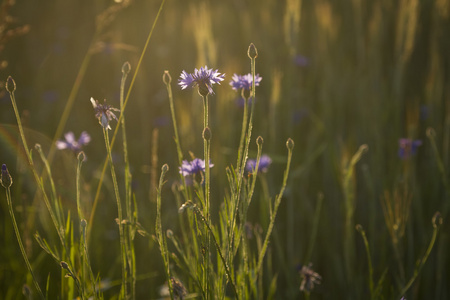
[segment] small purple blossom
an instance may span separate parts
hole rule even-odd
[[[418,147],[422,145],[422,141],[420,140],[414,140],[406,138],[403,138],[399,139],[399,146],[398,155],[401,159],[405,160],[416,154],[417,152]]]
[[[307,57],[299,54],[295,56],[294,55],[293,61],[294,59],[294,64],[300,67],[305,67],[309,65],[310,63],[310,59]]]
[[[205,161],[197,158],[189,162],[187,160],[183,160],[182,165],[183,166],[179,167],[180,172],[183,176],[194,175],[198,173],[206,171],[205,170]],[[210,163],[209,166],[213,168],[214,165]]]
[[[258,172],[262,172],[265,173],[267,172],[269,167],[272,162],[271,158],[267,155],[266,156],[265,154],[261,156],[258,169]],[[249,159],[247,162],[246,166],[246,170],[249,172],[253,172],[256,168],[257,159]]]
[[[230,85],[231,85],[233,90],[237,90],[242,89],[249,91],[252,87],[253,79],[252,74],[249,73],[245,75],[240,75],[234,74],[232,78],[232,81],[230,81]],[[260,83],[262,79],[263,78],[258,75],[260,74],[256,74],[255,77],[255,86],[259,86]]]
[[[118,120],[117,116],[111,111],[120,111],[119,109],[115,108],[114,108],[110,105],[106,104],[106,100],[104,100],[104,104],[99,104],[98,100],[94,100],[91,96],[90,100],[92,104],[95,111],[95,115],[98,119],[100,124],[106,129],[112,130],[111,129],[109,122],[113,119]]]
[[[60,140],[56,141],[56,147],[61,150],[64,149],[69,149],[76,153],[80,152],[83,146],[87,145],[90,142],[91,138],[89,134],[85,131],[83,131],[80,136],[78,140],[77,141],[73,132],[68,132],[64,135],[65,139],[65,142],[64,140]]]
[[[225,74],[218,73],[218,70],[209,69],[205,64],[205,68],[201,67],[198,71],[196,68],[193,74],[188,73],[183,70],[180,76],[178,83],[184,91],[188,86],[193,88],[197,86],[201,95],[214,94],[212,87],[214,83],[220,84],[220,81],[223,81]]]

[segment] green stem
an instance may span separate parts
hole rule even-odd
[[[159,184],[157,191],[157,210],[155,230],[156,231],[157,239],[159,245],[165,268],[165,271],[168,283],[169,288],[170,296],[172,300],[174,299],[173,289],[171,279],[169,260],[169,255],[166,238],[162,231],[161,212],[161,191],[164,184],[164,179],[165,175],[169,169],[168,165],[166,163],[162,168]]]
[[[220,247],[217,241],[209,223],[209,222],[201,212],[200,210],[195,204],[192,203],[187,205],[192,206],[192,207],[194,211],[200,218],[202,220],[211,236],[219,256],[225,268],[225,269],[228,279],[230,282],[234,292],[237,298],[239,298],[239,295],[232,276],[231,277],[231,272],[227,263],[223,255]]]
[[[360,232],[361,235],[363,239],[365,246],[366,253],[368,262],[369,274],[369,287],[370,291],[371,299],[375,299],[374,287],[373,276],[373,268],[369,244],[366,234],[362,226],[358,224],[356,227],[357,231]]]
[[[288,150],[288,154],[287,165],[284,174],[283,179],[283,183],[280,192],[275,200],[274,206],[273,213],[270,218],[270,222],[262,248],[258,258],[258,263],[256,269],[255,276],[255,280],[258,274],[261,270],[263,261],[268,245],[270,236],[272,232],[274,225],[277,213],[287,182],[291,161],[292,155],[293,141],[290,139],[288,139],[287,146]]]
[[[161,4],[150,31],[148,35],[140,57],[135,71],[129,86],[125,100],[120,115],[118,119],[118,123],[120,123],[122,119],[124,111],[130,97],[131,92],[139,70],[143,60],[144,55],[147,51],[148,46],[155,27],[163,8],[164,4],[166,0],[162,0]],[[106,171],[107,159],[105,159],[102,171],[95,195],[94,202],[92,207],[90,219],[88,225],[88,236],[91,231],[93,224],[93,220],[95,215],[97,204],[99,200],[100,192],[103,181],[104,175]],[[114,145],[116,136],[118,135],[119,126],[117,126],[114,131],[113,136],[111,140],[111,147]]]
[[[12,221],[16,236],[21,252],[26,264],[28,269],[31,274],[33,281],[41,299],[45,299],[45,298],[38,283],[26,254],[20,235],[14,214],[12,204],[10,189],[8,186],[6,189],[6,195],[9,211]]]
[[[442,219],[439,213],[436,213],[432,221],[434,229],[430,243],[424,255],[420,261],[417,267],[415,268],[413,276],[411,278],[402,290],[397,298],[399,298],[406,294],[408,290],[412,285],[418,276],[420,272],[427,260],[433,248],[436,241],[437,235],[439,231],[439,229],[442,224]]]
[[[209,116],[208,105],[208,95],[202,95],[204,108],[204,128],[203,132],[204,148],[205,175],[205,180],[204,201],[205,205],[204,210],[204,214],[206,217],[208,223],[210,219],[210,140],[211,134],[205,133],[209,130],[208,123]],[[204,282],[207,298],[209,298],[209,285],[210,281],[209,278],[210,268],[209,264],[210,248],[209,250],[210,235],[208,230],[205,235],[205,245],[206,249],[204,259],[205,257],[205,270],[206,270],[204,279],[206,280]]]
[[[114,188],[115,196],[117,202],[118,212],[118,222],[120,238],[121,249],[122,263],[122,285],[121,289],[122,295],[122,299],[127,299],[127,278],[126,263],[127,265],[125,244],[126,242],[124,238],[124,224],[122,223],[123,219],[122,210],[122,206],[119,193],[116,175],[112,159],[110,142],[109,141],[108,129],[103,128],[104,139],[108,157]]]

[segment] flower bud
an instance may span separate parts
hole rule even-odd
[[[292,151],[294,147],[294,141],[290,138],[289,137],[286,143],[287,148]]]
[[[166,164],[165,163],[162,167],[162,172],[165,173],[169,170],[169,166]]]
[[[166,84],[167,85],[171,83],[172,79],[170,75],[168,70],[165,70],[163,76],[163,80],[164,84]]]
[[[259,137],[256,139],[256,142],[258,146],[262,146],[262,145],[264,141],[262,137],[261,136],[257,136]]]
[[[443,224],[443,219],[440,213],[441,212],[436,212],[433,217],[432,220],[433,227],[436,228]]]
[[[4,164],[2,165],[1,178],[1,183],[4,188],[8,188],[12,185],[13,181],[11,176],[10,175],[6,165]]]
[[[10,75],[7,79],[6,86],[7,91],[11,93],[15,91],[16,89],[16,84],[14,80]]]
[[[202,135],[203,139],[207,140],[208,142],[211,138],[211,129],[210,131],[209,127],[205,127],[207,128],[204,128]]]
[[[127,75],[131,70],[131,66],[129,62],[125,62],[122,67],[122,73],[126,74]]]
[[[252,43],[251,43],[248,49],[248,55],[250,59],[256,58],[258,55],[257,49],[256,48],[254,44]]]

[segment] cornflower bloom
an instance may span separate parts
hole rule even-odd
[[[73,132],[68,132],[64,135],[65,139],[65,141],[61,140],[56,141],[56,147],[61,150],[65,149],[69,149],[76,153],[80,152],[83,146],[88,144],[90,142],[91,138],[89,134],[85,131],[83,131],[80,136],[78,140],[75,139],[75,136]]]
[[[205,170],[205,161],[197,158],[190,162],[186,161],[188,160],[183,160],[182,165],[183,166],[179,167],[180,172],[183,176],[194,175],[198,173],[206,171]],[[210,163],[208,166],[213,167],[214,165]]]
[[[100,124],[106,129],[112,130],[111,129],[109,122],[113,119],[118,120],[117,116],[111,111],[120,111],[119,109],[115,108],[114,108],[110,105],[106,104],[106,100],[104,100],[104,104],[99,104],[98,100],[94,100],[91,96],[90,100],[92,104],[95,111],[95,115],[98,119]]]
[[[422,141],[420,140],[414,140],[406,138],[403,138],[399,139],[399,146],[398,155],[401,159],[405,160],[416,154],[417,152],[418,147],[422,145]]]
[[[267,155],[266,156],[265,154],[261,156],[259,164],[258,172],[262,172],[265,173],[267,172],[269,167],[272,162],[271,158]],[[247,162],[246,166],[246,170],[249,172],[253,172],[256,168],[257,159],[249,159]]]
[[[205,96],[209,94],[215,94],[211,86],[216,83],[220,85],[220,81],[223,81],[225,74],[218,73],[218,70],[209,69],[205,64],[205,68],[201,67],[199,70],[195,69],[194,73],[190,74],[183,70],[180,76],[178,83],[184,91],[188,86],[193,88],[197,86],[199,90],[200,95]]]
[[[249,73],[245,75],[240,75],[234,74],[232,78],[232,81],[230,81],[230,85],[231,85],[233,90],[237,90],[242,89],[246,91],[250,91],[251,87],[252,89],[253,78],[251,73]],[[260,74],[256,74],[255,77],[255,86],[258,86],[262,79],[263,78],[258,75]]]
[[[302,266],[301,271],[300,269],[300,274],[302,278],[302,281],[300,286],[300,290],[309,292],[313,289],[315,284],[320,284],[322,279],[320,275],[311,269],[312,265],[311,263],[307,266]]]

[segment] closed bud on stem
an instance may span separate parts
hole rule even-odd
[[[256,58],[258,55],[257,49],[256,48],[254,44],[252,43],[251,43],[248,49],[248,55],[250,59]]]
[[[166,164],[165,163],[162,167],[162,172],[165,173],[169,170],[169,166]]]
[[[172,79],[170,75],[168,70],[165,70],[163,76],[163,80],[164,84],[166,84],[167,85],[171,83]]]
[[[82,161],[81,162],[85,161],[86,157],[85,153],[82,151],[80,151],[80,152],[77,156],[78,161]]]
[[[362,232],[364,231],[362,225],[358,224],[356,226],[356,230],[361,233]]]
[[[204,128],[202,136],[204,137],[202,138],[208,141],[211,139],[211,129],[210,131],[209,127],[205,127],[207,128]]]
[[[6,86],[7,91],[11,93],[15,91],[16,89],[16,84],[14,80],[10,75],[7,79]]]
[[[40,144],[35,144],[35,149],[40,152],[41,150],[42,149]]]
[[[122,67],[122,73],[127,74],[131,71],[131,66],[129,62],[128,61],[124,63]]]
[[[6,165],[4,164],[2,165],[1,176],[1,183],[4,188],[8,188],[12,185],[13,181],[11,176],[10,175]]]
[[[290,150],[293,150],[294,146],[294,141],[290,138],[289,137],[286,143],[286,147]]]
[[[66,270],[70,272],[69,266],[68,265],[65,261],[61,261],[60,264],[61,267]]]
[[[436,212],[433,217],[432,220],[433,227],[436,228],[443,224],[443,219],[440,213],[441,212]]]
[[[258,146],[262,146],[262,145],[264,141],[262,137],[261,136],[257,136],[259,137],[256,139],[256,142]]]
[[[436,134],[434,129],[432,127],[428,127],[426,131],[426,135],[430,138],[432,137],[434,138]]]
[[[169,229],[166,231],[166,234],[167,238],[172,239],[173,237],[173,231]]]
[[[84,219],[82,219],[80,223],[82,228],[86,228],[87,224],[87,221]]]

